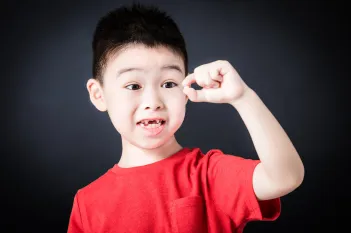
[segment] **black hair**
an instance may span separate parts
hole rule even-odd
[[[131,44],[142,44],[151,48],[159,46],[163,46],[171,50],[181,56],[184,60],[185,74],[188,74],[188,58],[185,41],[176,23],[167,13],[152,5],[143,5],[135,3],[130,6],[122,6],[108,13],[99,20],[94,33],[92,45],[93,51],[93,77],[103,84],[103,73],[110,55],[114,54],[127,46]]]

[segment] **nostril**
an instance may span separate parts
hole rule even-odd
[[[163,107],[160,106],[154,107],[147,106],[149,107],[145,107],[146,110],[152,109],[159,110]]]

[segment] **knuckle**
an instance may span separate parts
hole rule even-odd
[[[201,86],[207,85],[205,84],[207,83],[203,80],[201,79],[196,82]]]
[[[229,62],[226,60],[219,60],[219,63],[222,64],[227,65]]]

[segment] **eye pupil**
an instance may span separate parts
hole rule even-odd
[[[132,90],[136,90],[140,89],[140,85],[136,84],[131,84],[129,85],[125,88]]]
[[[171,88],[177,85],[178,84],[176,84],[173,82],[167,82],[163,85],[165,85],[165,88]]]
[[[177,84],[173,82],[165,82],[162,86],[162,87],[167,88],[172,88],[177,86]],[[125,87],[128,89],[133,90],[137,90],[141,88],[139,84],[131,84]]]

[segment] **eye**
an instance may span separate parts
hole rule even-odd
[[[177,86],[179,85],[173,82],[168,81],[170,82],[166,82],[161,86],[167,88],[172,88]]]
[[[130,90],[137,90],[141,88],[142,87],[138,84],[131,84],[125,87],[126,88]]]

